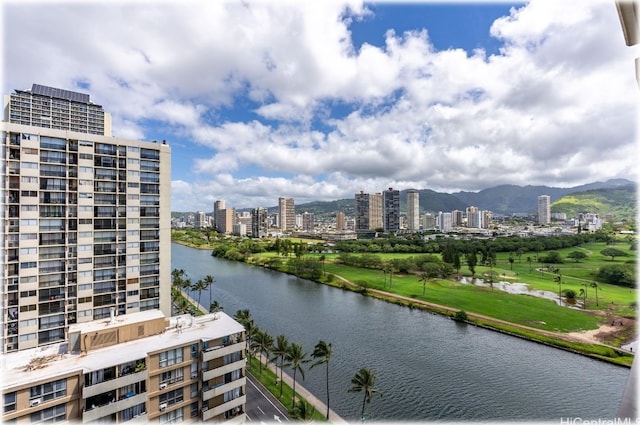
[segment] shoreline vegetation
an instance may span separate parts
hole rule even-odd
[[[610,307],[583,310],[567,307],[567,303],[582,299],[592,304],[593,292],[599,288],[591,288],[591,297],[587,299],[587,277],[575,280],[572,286],[563,275],[560,285],[567,287],[584,287],[583,298],[565,299],[565,306],[560,307],[555,302],[529,296],[509,294],[505,292],[468,284],[464,287],[450,279],[442,279],[424,274],[417,276],[402,275],[396,270],[373,270],[337,265],[336,260],[339,254],[305,254],[321,263],[322,271],[312,277],[283,266],[288,259],[295,259],[301,256],[282,257],[273,251],[257,254],[243,255],[236,259],[245,263],[297,276],[318,283],[362,294],[409,308],[416,308],[450,318],[459,322],[488,329],[625,367],[630,367],[636,354],[618,347],[635,336],[635,288],[618,289],[612,285],[599,284],[601,293],[605,286],[611,305],[619,309],[613,314]],[[477,299],[505,303],[507,309],[536,312],[550,324],[540,320],[532,321],[531,326],[498,317],[511,315],[500,310],[495,318],[490,309],[483,312]],[[515,262],[510,253],[508,261],[499,254],[497,261],[507,265],[501,270],[496,263],[486,267],[476,266],[477,271],[482,276],[527,282],[524,274],[512,273]],[[172,242],[198,249],[213,250],[222,243],[234,243],[225,238],[212,241],[205,235],[193,239],[174,237],[179,234],[172,231]],[[532,268],[531,259],[527,256],[528,262],[518,263],[520,269],[529,268],[531,276],[539,275],[552,283],[536,282],[535,288],[548,286],[549,290],[559,291],[557,279],[554,283],[552,267],[545,271],[542,267]],[[595,338],[599,330],[611,330],[610,323],[615,324],[618,319],[621,326],[604,342],[599,338]],[[402,290],[410,279],[414,281],[412,285],[421,289],[413,293]],[[458,289],[463,296],[451,301],[452,289]],[[598,303],[604,307],[606,300],[601,294]],[[425,300],[425,293],[439,302]],[[418,277],[421,283],[414,285]],[[310,239],[308,243],[319,243]],[[625,301],[631,306],[623,306]]]

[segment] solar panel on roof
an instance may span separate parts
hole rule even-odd
[[[35,94],[67,100],[76,102],[89,103],[90,101],[90,95],[73,91],[50,87],[37,84],[32,84],[32,93]]]

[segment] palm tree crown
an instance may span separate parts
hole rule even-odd
[[[286,365],[291,367],[294,373],[293,378],[293,388],[292,409],[294,406],[296,397],[296,393],[295,389],[296,385],[296,373],[299,371],[303,379],[305,378],[304,374],[304,370],[302,367],[303,363],[309,362],[310,360],[306,358],[307,354],[308,353],[304,353],[301,345],[296,343],[292,343],[289,347],[286,357],[287,362]]]
[[[362,406],[361,419],[364,420],[365,405],[370,403],[372,396],[376,393],[380,393],[378,389],[374,387],[376,379],[374,372],[367,368],[361,368],[354,376],[351,381],[353,386],[347,391],[352,392],[364,392],[364,397]]]

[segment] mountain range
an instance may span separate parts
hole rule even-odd
[[[537,212],[537,197],[541,195],[550,195],[552,203],[552,212],[567,212],[568,214],[585,211],[603,214],[609,212],[608,208],[624,209],[629,218],[635,217],[637,185],[628,179],[612,179],[604,182],[598,182],[567,188],[543,186],[533,186],[501,185],[474,192],[439,193],[428,189],[419,190],[420,211],[429,212],[460,210],[464,211],[468,206],[475,206],[482,210],[488,210],[500,215],[529,214]],[[318,215],[334,213],[341,211],[349,215],[354,215],[354,198],[331,201],[318,201],[296,205],[296,213],[309,212]],[[401,190],[400,195],[400,210],[406,211],[407,190]],[[588,193],[589,197],[573,196],[573,202],[559,202],[563,197],[581,193]],[[583,206],[578,200],[591,199]],[[270,207],[269,212],[276,212],[278,207]]]

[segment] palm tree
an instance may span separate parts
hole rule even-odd
[[[238,322],[243,325],[245,325],[245,323],[249,321],[253,321],[253,318],[251,317],[250,310],[248,309],[244,309],[242,310],[237,310],[235,314],[234,315],[234,319]]]
[[[192,285],[191,290],[199,292],[198,293],[197,308],[200,309],[200,300],[202,291],[207,288],[206,283],[201,279],[199,279],[199,280],[195,282],[196,283]]]
[[[327,343],[323,340],[320,340],[316,345],[312,354],[312,357],[318,360],[311,365],[310,370],[315,366],[325,363],[326,365],[326,379],[327,401],[327,412],[326,417],[329,421],[329,405],[330,401],[329,392],[329,362],[331,357],[332,351],[332,343]]]
[[[374,387],[376,379],[374,372],[367,368],[361,368],[354,376],[351,381],[353,386],[347,392],[364,392],[364,396],[361,415],[361,420],[364,421],[365,404],[370,403],[371,399],[374,394],[380,391]]]
[[[280,358],[280,393],[279,397],[282,397],[282,378],[284,361],[289,348],[289,344],[287,339],[285,335],[280,335],[276,337],[276,342],[274,346],[271,351],[275,356],[272,361],[276,360],[276,368],[277,366],[277,359]],[[276,375],[277,378],[277,372]]]
[[[223,308],[216,299],[210,305],[209,309],[209,313],[213,313],[224,310],[223,309]]]
[[[205,286],[206,287],[204,288],[209,290],[209,294],[210,302],[212,297],[211,294],[211,289],[213,285],[215,282],[213,275],[206,275],[204,279]]]
[[[420,283],[421,281],[423,285],[423,297],[425,294],[426,288],[426,284],[429,279],[429,275],[425,272],[424,272],[420,275],[419,279]]]
[[[295,405],[293,411],[293,418],[300,420],[304,422],[313,422],[313,416],[315,411],[315,407],[305,400],[299,400]]]
[[[237,310],[233,318],[242,325],[243,325],[245,329],[246,339],[246,346],[249,358],[249,361],[251,361],[251,357],[252,339],[254,336],[257,328],[254,324],[254,322],[249,310],[250,309],[245,309],[241,310]]]
[[[303,363],[309,362],[309,359],[306,358],[307,354],[303,352],[301,345],[296,343],[292,343],[289,347],[286,357],[287,362],[286,365],[291,367],[293,371],[293,389],[292,408],[294,407],[296,396],[296,373],[299,371],[304,381],[304,370],[302,367]]]
[[[254,347],[258,349],[260,354],[259,372],[261,376],[262,364],[262,356],[266,353],[267,361],[269,361],[269,357],[268,357],[271,352],[273,345],[273,338],[266,330],[257,329],[255,334],[254,341]]]
[[[592,282],[590,286],[594,288],[595,288],[596,306],[598,306],[598,283],[596,282]]]
[[[559,297],[560,305],[562,305],[562,290],[561,283],[562,285],[561,278],[561,274],[559,269],[556,269],[556,275],[554,279],[557,282],[559,286]]]

